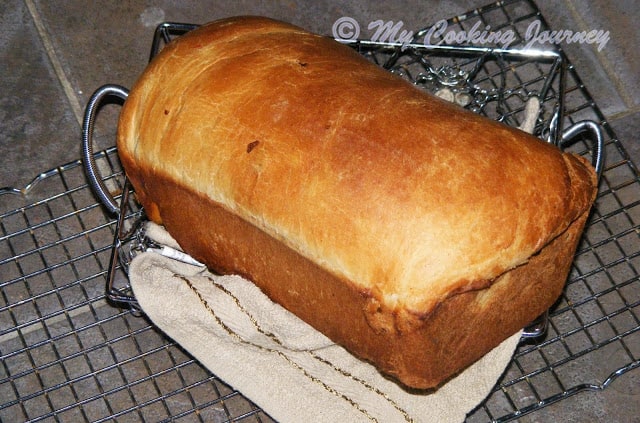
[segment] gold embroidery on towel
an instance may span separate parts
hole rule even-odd
[[[311,351],[304,351],[316,360],[330,367],[335,371],[359,383],[368,390],[381,396],[387,400],[396,410],[402,414],[407,422],[413,422],[413,420],[406,411],[384,392],[340,367],[336,365],[329,360],[322,357]],[[206,276],[210,281],[223,292],[229,296],[234,302],[240,311],[246,315],[256,330],[273,341],[280,346],[284,348],[284,343],[274,334],[263,329],[259,323],[243,305],[237,297],[231,292],[213,278]],[[284,358],[288,359],[285,355]]]
[[[213,278],[209,276],[206,276],[215,286],[233,300],[237,307],[242,313],[246,315],[256,330],[261,334],[270,339],[274,342],[280,346],[284,346],[281,340],[274,334],[265,330],[260,326],[258,322],[248,310],[243,306],[238,298],[234,294]]]
[[[409,415],[407,411],[398,404],[384,392],[365,381],[359,378],[328,360],[311,351],[304,351],[316,360],[330,367],[335,371],[355,381],[360,384],[368,390],[386,399],[397,411],[401,413],[407,422],[414,422],[413,418]],[[241,312],[247,316],[256,330],[273,341],[280,346],[284,346],[283,342],[274,334],[263,329],[259,323],[241,303],[237,297],[212,277],[206,276],[215,286],[231,298]],[[303,371],[309,378],[316,379],[312,376],[307,374],[305,370],[278,351],[268,350],[273,352],[277,352],[296,367]],[[351,403],[353,402],[340,394],[346,400]],[[323,382],[318,380],[321,384],[325,385]],[[331,389],[330,387],[325,387]]]
[[[308,373],[305,369],[278,350],[264,347],[259,345],[251,344],[255,347],[272,353],[276,353],[292,366],[298,370],[309,379],[313,382],[319,384],[326,390],[334,395],[340,397],[346,401],[353,407],[373,422],[380,422],[375,417],[370,415],[366,410],[362,408],[354,400],[339,392],[316,377]],[[220,319],[202,295],[189,279],[181,275],[173,273],[174,277],[181,279],[198,298],[200,302],[216,321],[230,336],[239,341],[245,343],[247,343]],[[243,313],[250,315],[241,305],[238,299],[229,291],[212,278],[207,276],[213,285],[232,298]],[[261,334],[266,332],[259,327],[259,325],[252,316],[249,317]],[[283,345],[274,335],[273,337],[279,345]]]
[[[212,316],[215,320],[217,324],[221,327],[232,337],[240,342],[244,342],[241,337],[237,334],[223,322],[211,308],[208,303],[200,293],[195,287],[189,279],[181,275],[173,273],[175,274],[173,276],[178,278],[184,281],[189,288],[195,293],[198,298],[200,302],[205,308]]]
[[[396,410],[402,414],[407,422],[414,422],[413,418],[406,411],[384,392],[377,388],[371,385],[365,381],[353,375],[349,372],[337,366],[333,363],[326,359],[316,354],[309,351],[310,354],[317,360],[329,366],[344,376],[352,379],[358,382],[362,385],[367,389],[381,396],[387,400]]]

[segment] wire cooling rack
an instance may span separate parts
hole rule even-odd
[[[0,421],[8,421],[242,421],[271,422],[269,416],[200,365],[141,316],[108,300],[105,288],[116,221],[97,202],[88,184],[80,160],[43,172],[26,188],[0,190]],[[602,174],[598,198],[562,297],[550,312],[548,333],[542,340],[520,344],[510,365],[488,398],[468,416],[468,422],[509,421],[583,391],[605,389],[615,378],[640,365],[640,175],[569,62],[563,87],[565,110],[563,121],[566,126],[585,119],[596,120],[604,129],[606,162]],[[531,1],[500,2],[449,20],[451,30],[467,30],[478,21],[496,30],[512,29],[520,38],[530,23],[538,19],[545,29],[545,21]],[[519,125],[518,115],[524,107],[520,93],[540,90],[543,70],[534,63],[503,68],[494,63],[484,65],[478,79],[498,87],[503,76],[514,82],[516,94],[504,103],[506,118]],[[96,153],[96,161],[112,194],[122,190],[123,176],[115,148]],[[590,154],[590,141],[586,135],[570,147],[582,154]],[[369,54],[371,60],[389,62],[388,52]],[[542,136],[550,128],[540,118],[536,129]],[[163,29],[158,36],[167,42],[173,35]],[[395,72],[411,72],[411,65],[396,67]],[[543,107],[542,117],[554,112],[552,106]],[[556,88],[550,87],[549,96],[557,95]],[[125,278],[120,269],[115,279]]]

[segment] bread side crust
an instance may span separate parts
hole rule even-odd
[[[483,288],[454,293],[430,311],[389,308],[372,290],[364,290],[357,284],[330,273],[256,227],[207,198],[193,192],[160,175],[142,175],[146,182],[145,209],[163,209],[163,222],[179,243],[196,258],[210,265],[212,270],[222,274],[240,274],[252,281],[272,299],[360,358],[371,362],[384,374],[392,376],[408,387],[420,389],[435,388],[474,362],[551,306],[560,294],[571,265],[574,252],[589,212],[584,213],[561,234],[526,263],[507,272],[492,281],[471,281],[471,285]]]

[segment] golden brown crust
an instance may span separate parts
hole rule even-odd
[[[185,249],[219,271],[243,273],[270,296],[331,337],[409,385],[423,388],[435,385],[501,341],[553,302],[563,285],[579,234],[595,194],[595,177],[589,165],[533,137],[445,103],[367,62],[348,47],[289,25],[262,18],[235,18],[209,24],[184,36],[164,49],[134,86],[121,114],[117,146],[124,166],[150,218],[163,223]],[[533,292],[526,303],[509,297],[522,290]],[[488,334],[474,334],[475,322],[482,322]],[[488,306],[464,312],[479,298]],[[530,280],[544,274],[545,281]],[[509,321],[509,312],[520,316]],[[554,250],[552,258],[542,252]]]

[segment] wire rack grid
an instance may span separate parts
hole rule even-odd
[[[88,185],[80,160],[44,172],[23,190],[7,189],[0,191],[0,421],[244,421],[269,422],[269,416],[200,365],[141,316],[111,302],[104,294],[115,227],[115,219],[98,204]],[[468,415],[468,422],[509,421],[585,390],[604,390],[615,378],[640,365],[640,175],[574,70],[568,63],[564,88],[565,126],[586,119],[594,120],[604,127],[606,163],[602,175],[598,198],[562,296],[550,312],[549,329],[544,339],[520,345],[506,371],[487,399]],[[468,30],[478,21],[496,30],[512,29],[521,39],[528,25],[537,19],[546,27],[542,16],[530,0],[499,2],[447,21],[453,30]],[[527,62],[509,68],[506,78],[521,91],[539,91],[545,70],[534,63]],[[95,154],[106,183],[114,193],[122,190],[123,174],[114,148]],[[492,63],[484,64],[476,82],[499,88],[504,70]],[[515,125],[524,106],[519,94],[501,105]],[[590,140],[585,135],[569,147],[581,154],[590,154]],[[374,61],[389,62],[387,51],[369,56]],[[411,73],[412,56],[395,71]],[[167,42],[173,35],[160,31],[160,38]],[[121,281],[127,279],[120,268],[115,277]],[[549,88],[549,97],[558,96],[557,88]],[[538,131],[546,131],[541,118]],[[129,218],[136,219],[139,211],[134,210]]]

